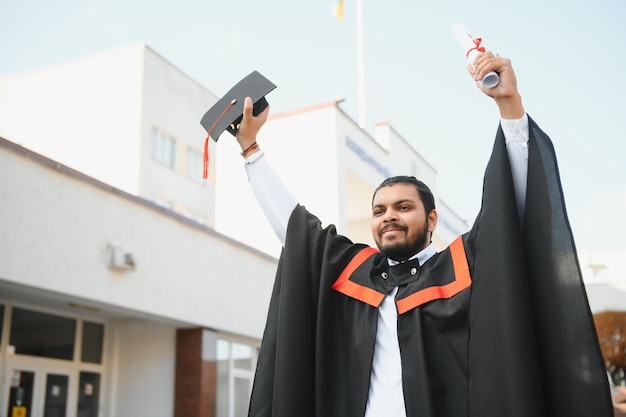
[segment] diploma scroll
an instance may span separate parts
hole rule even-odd
[[[453,26],[453,31],[470,64],[473,64],[477,56],[485,52],[485,48],[481,46],[482,38],[473,38],[464,25],[460,23]],[[497,73],[491,70],[482,80],[482,84],[488,88],[494,88],[499,82],[499,77]]]

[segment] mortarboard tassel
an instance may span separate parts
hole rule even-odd
[[[203,173],[202,177],[203,179],[207,179],[208,175],[209,157],[209,134],[206,135],[204,146],[203,169]]]
[[[209,140],[211,132],[222,118],[234,104],[238,101],[234,98],[226,107],[224,110],[216,120],[208,131],[205,140],[204,148],[203,169],[203,173],[202,178],[205,179],[208,177],[209,157]]]

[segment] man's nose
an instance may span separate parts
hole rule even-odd
[[[397,214],[395,210],[388,209],[385,213],[384,217],[384,221],[387,222],[392,222],[397,220],[398,219]]]

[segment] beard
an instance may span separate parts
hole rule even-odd
[[[429,242],[429,234],[427,226],[427,222],[425,222],[421,232],[413,241],[405,240],[385,245],[381,243],[377,245],[381,253],[388,258],[398,261],[405,261],[426,247]],[[406,235],[407,230],[406,228],[395,224],[393,226],[402,228]]]

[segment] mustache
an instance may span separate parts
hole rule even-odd
[[[393,228],[394,229],[399,229],[405,232],[409,229],[408,228],[398,223],[388,223],[379,230],[379,236],[382,236],[383,233],[389,229]]]

